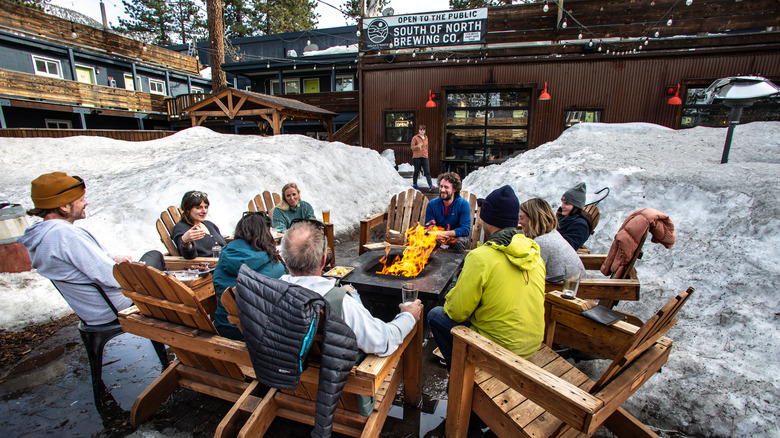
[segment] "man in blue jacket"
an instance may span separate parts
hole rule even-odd
[[[459,175],[454,172],[446,172],[438,176],[439,190],[439,197],[429,202],[427,206],[425,220],[427,226],[434,225],[446,229],[437,234],[437,244],[442,245],[449,245],[450,251],[462,254],[469,245],[469,237],[471,229],[471,209],[468,201],[460,197],[461,181]]]

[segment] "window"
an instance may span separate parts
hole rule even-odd
[[[191,93],[194,94],[202,94],[204,93],[204,89],[199,87],[192,86],[191,89]]]
[[[46,128],[53,129],[72,129],[72,124],[70,120],[58,119],[49,119],[45,119]]]
[[[410,143],[415,133],[415,113],[411,111],[403,112],[393,112],[389,111],[385,113],[385,142],[390,143]]]
[[[60,60],[58,60],[32,55],[33,66],[35,74],[38,75],[63,79]]]
[[[92,67],[80,65],[75,65],[76,75],[76,81],[89,84],[96,84],[96,73],[94,68]]]
[[[284,94],[296,94],[300,93],[300,88],[299,79],[284,79]],[[280,94],[279,89],[279,80],[271,80],[272,90],[272,95],[276,95]]]
[[[340,92],[341,91],[354,91],[354,76],[350,75],[346,76],[336,76],[336,88],[334,91]]]
[[[479,165],[499,163],[527,149],[529,118],[530,89],[510,89],[501,91],[448,92],[446,99],[445,145],[443,149],[444,159],[468,160]]]
[[[594,123],[601,122],[603,113],[603,110],[597,109],[573,109],[565,111],[565,122],[564,129],[579,123]]]
[[[166,94],[164,81],[149,78],[149,85],[150,93],[155,94],[165,95]]]
[[[312,79],[305,79],[303,80],[304,86],[304,93],[319,93],[320,91],[320,85],[319,78],[314,78]]]
[[[689,84],[685,90],[685,97],[683,101],[683,108],[680,128],[691,128],[696,126],[717,127],[727,127],[730,108],[724,104],[722,99],[715,99],[709,100],[706,91],[710,84]],[[739,123],[747,123],[757,121],[773,121],[780,120],[780,95],[777,94],[756,100],[754,104],[744,108]]]
[[[134,86],[133,78],[132,74],[126,73],[123,75],[124,79],[125,89],[135,91],[136,89],[135,84]]]

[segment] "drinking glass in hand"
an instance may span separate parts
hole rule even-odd
[[[402,302],[407,305],[413,303],[417,298],[418,294],[418,290],[416,284],[412,283],[404,283],[402,286]]]

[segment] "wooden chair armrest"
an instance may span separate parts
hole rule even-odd
[[[579,253],[580,260],[582,261],[584,266],[586,270],[600,270],[601,266],[605,260],[607,255],[605,254],[585,254]]]
[[[622,300],[637,301],[640,297],[640,284],[638,279],[617,279],[601,278],[595,279],[587,278],[581,280],[577,292],[577,298],[590,299]],[[546,292],[558,291],[562,290],[562,283],[552,283],[546,282],[545,289]]]
[[[210,257],[197,257],[193,259],[186,259],[181,256],[172,256],[164,256],[165,265],[167,270],[184,270],[189,269],[190,266],[199,264],[203,262],[212,263],[217,263],[218,258]]]
[[[382,213],[378,213],[365,219],[360,220],[359,243],[359,255],[365,252],[363,245],[369,242],[370,234],[370,230],[376,226],[384,222],[387,218],[387,212]]]
[[[490,374],[571,426],[579,430],[584,430],[587,426],[589,419],[600,409],[604,407],[604,402],[576,386],[546,371],[534,364],[518,356],[466,327],[458,326],[451,331],[454,337],[452,369],[450,375],[449,405],[447,415],[448,427],[451,420],[457,421],[459,410],[461,417],[466,408],[470,411],[474,382],[474,367]]]

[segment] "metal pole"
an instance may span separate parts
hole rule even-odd
[[[729,124],[726,141],[725,143],[721,161],[721,164],[724,164],[728,162],[728,157],[732,140],[734,128],[738,124],[741,117],[743,106],[739,105],[731,106],[729,117]]]

